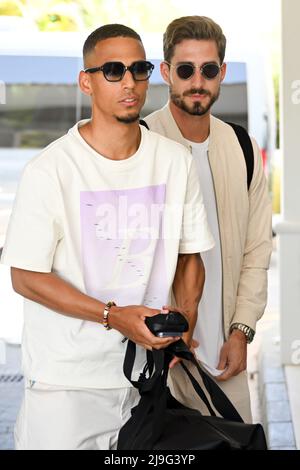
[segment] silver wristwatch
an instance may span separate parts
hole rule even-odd
[[[249,344],[253,341],[255,335],[255,331],[253,329],[246,325],[241,323],[235,323],[231,325],[230,329],[230,333],[231,335],[232,331],[236,329],[243,332],[245,334],[247,341],[248,345]]]

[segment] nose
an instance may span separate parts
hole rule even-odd
[[[201,88],[204,84],[205,83],[205,79],[203,76],[199,67],[196,67],[195,73],[194,74],[191,78],[191,82],[194,87],[197,88]]]
[[[122,85],[126,88],[131,88],[131,89],[135,87],[135,81],[132,74],[129,70],[128,70],[127,69],[123,77],[122,81]]]

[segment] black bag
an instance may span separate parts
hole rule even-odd
[[[147,363],[138,381],[132,381],[131,376],[135,359],[136,347],[134,343],[129,340],[124,363],[124,373],[128,380],[139,390],[141,398],[137,406],[131,410],[132,416],[119,431],[118,450],[267,450],[267,445],[262,425],[245,424],[239,414],[223,392],[198,364],[193,355],[182,340],[181,340],[163,350],[147,351]],[[174,356],[181,357],[194,363],[200,374],[214,406],[223,418],[217,417],[200,385],[182,362],[181,364],[191,381],[194,388],[209,410],[212,416],[203,416],[199,411],[185,407],[172,396],[167,385],[167,379],[170,361]]]

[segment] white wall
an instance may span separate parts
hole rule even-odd
[[[300,16],[300,0],[282,0],[282,72],[281,95],[281,135],[283,162],[282,191],[282,221],[276,230],[279,235],[280,291],[281,337],[281,355],[283,364],[295,364],[293,352],[299,343],[300,337],[300,82],[300,58],[299,50],[300,38],[299,20]],[[299,86],[298,91],[295,86]]]

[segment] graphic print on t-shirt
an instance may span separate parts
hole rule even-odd
[[[96,191],[83,191],[80,195],[81,233],[82,260],[85,285],[87,294],[104,302],[113,300],[119,305],[144,305],[154,308],[160,308],[167,303],[168,298],[164,241],[162,237],[163,217],[166,189],[165,185],[159,185],[135,189]]]

